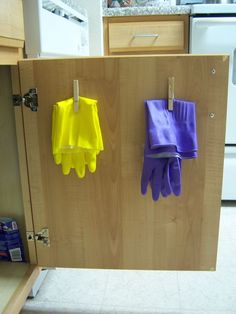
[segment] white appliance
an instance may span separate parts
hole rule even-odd
[[[103,5],[105,5],[104,0],[78,0],[78,1],[83,8],[86,9],[88,17],[89,23],[89,52],[90,56],[100,56],[104,54],[103,32]]]
[[[229,81],[228,88],[227,123],[226,124],[225,153],[222,200],[236,200],[236,188],[234,188],[236,175],[236,4],[201,4],[199,5],[193,5],[191,10],[190,29],[190,53],[199,54],[218,54],[225,53],[230,55]]]
[[[67,56],[74,56],[89,55],[88,23],[88,21],[85,10],[73,8],[67,4],[62,0],[23,0],[24,21],[25,27],[25,50],[28,58]]]

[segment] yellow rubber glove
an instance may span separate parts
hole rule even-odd
[[[85,165],[87,165],[90,172],[92,173],[96,171],[96,160],[97,152],[92,150],[88,150],[90,151],[83,151],[75,153],[68,153],[70,152],[64,153],[59,153],[54,155],[54,160],[57,165],[62,164],[62,171],[64,175],[66,175],[70,173],[70,168],[75,168],[75,170],[77,174],[80,178],[84,177],[85,173]]]
[[[85,174],[85,165],[87,165],[90,172],[95,172],[96,168],[96,157],[103,148],[103,143],[97,108],[97,101],[88,98],[80,97],[79,100],[79,108],[78,112],[74,112],[73,98],[58,102],[53,106],[52,123],[52,148],[55,164],[62,164],[62,170],[64,175],[69,174],[71,168],[75,168],[77,174],[81,179]]]

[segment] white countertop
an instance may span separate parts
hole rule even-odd
[[[224,14],[231,13],[236,13],[236,4],[205,4],[183,5],[168,5],[164,3],[157,6],[133,7],[111,8],[103,8],[103,16],[124,16],[147,15],[161,15],[182,14],[209,14],[220,13]]]
[[[103,16],[123,16],[154,15],[162,15],[181,14],[190,14],[190,10],[191,6],[187,5],[180,6],[180,5],[177,6],[173,5],[173,6],[165,4],[161,4],[163,5],[154,6],[138,7],[133,7],[113,8],[104,8],[103,11]]]

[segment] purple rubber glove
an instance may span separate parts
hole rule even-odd
[[[152,197],[154,201],[158,200],[160,196],[160,192],[165,198],[172,193],[178,197],[181,193],[181,160],[175,157],[169,158],[152,158],[144,157],[143,169],[142,173],[141,182],[141,192],[144,196],[146,194],[149,183],[150,183],[152,191]]]
[[[144,196],[146,194],[149,183],[151,184],[152,192],[152,197],[154,201],[158,200],[160,195],[163,183],[163,179],[165,170],[168,163],[168,158],[152,158],[144,157],[143,167],[141,181],[141,192]]]
[[[196,158],[198,149],[197,140],[196,126],[195,103],[188,101],[175,99],[174,104],[173,111],[167,111],[167,100],[163,99],[158,100],[146,100],[145,105],[147,121],[147,128],[151,149],[163,149],[164,152],[170,149],[173,149],[181,155],[181,158]]]
[[[148,136],[146,139],[144,153],[144,158],[142,174],[141,181],[141,192],[143,195],[146,194],[149,183],[150,183],[152,191],[152,197],[155,202],[159,199],[160,193],[165,197],[166,197],[172,193],[174,193],[176,196],[181,194],[181,159],[177,157],[160,158],[150,157],[158,154],[158,149],[151,150],[149,147],[149,141]]]
[[[193,102],[181,100],[174,100],[174,111],[167,111],[167,100],[162,99],[160,100],[148,100],[145,102],[146,122],[146,140],[144,152],[144,159],[141,183],[141,190],[142,194],[146,194],[149,182],[152,189],[152,196],[155,201],[159,199],[160,193],[165,197],[172,193],[177,196],[181,194],[181,159],[197,158],[197,151],[198,147],[197,143],[195,105]]]
[[[163,178],[162,183],[161,193],[163,197],[167,197],[168,196],[172,193],[178,197],[181,193],[181,160],[180,158],[172,157],[173,158],[168,158],[168,161],[165,170]]]

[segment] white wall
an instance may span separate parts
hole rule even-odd
[[[88,14],[89,26],[89,35],[90,55],[102,55],[104,54],[103,45],[103,34],[102,13],[102,0],[79,0],[80,5],[81,7],[86,9]]]

